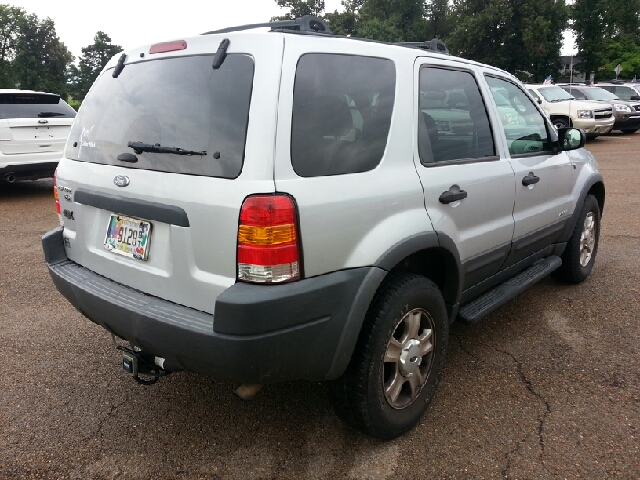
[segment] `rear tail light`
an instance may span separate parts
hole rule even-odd
[[[57,168],[54,172],[53,181],[53,187],[56,210],[59,220],[61,226],[63,226],[64,225],[59,198],[58,190],[57,185]]]
[[[257,195],[246,198],[241,209],[238,233],[238,280],[257,283],[279,283],[293,281],[300,279],[300,244],[298,234],[296,208],[291,197],[284,195]]]

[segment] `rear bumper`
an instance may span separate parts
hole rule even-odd
[[[385,273],[381,268],[369,267],[341,271],[285,285],[265,286],[238,283],[221,294],[216,301],[215,316],[150,296],[105,278],[67,259],[63,243],[63,230],[58,228],[42,236],[43,247],[50,274],[57,288],[78,310],[95,323],[146,351],[188,371],[206,374],[221,380],[249,383],[265,383],[298,379],[321,380],[336,378],[344,371],[350,358],[368,306]]]
[[[42,162],[22,163],[14,163],[4,162],[0,163],[0,180],[4,179],[7,175],[14,175],[18,179],[31,179],[52,177],[59,162],[57,161],[40,161]]]

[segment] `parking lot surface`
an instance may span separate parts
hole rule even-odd
[[[585,283],[572,287],[547,278],[475,325],[453,324],[446,369],[435,399],[418,428],[392,442],[377,442],[343,425],[332,413],[323,383],[298,382],[266,386],[251,402],[244,403],[231,394],[237,385],[217,382],[207,377],[185,373],[173,374],[150,388],[138,385],[122,372],[120,356],[106,331],[84,318],[55,290],[44,263],[39,236],[58,225],[50,180],[0,185],[0,479],[62,478],[73,479],[267,479],[508,478],[513,479],[640,478],[640,188],[640,132],[632,135],[615,134],[595,139],[586,146],[596,155],[607,189],[598,256],[594,270]]]

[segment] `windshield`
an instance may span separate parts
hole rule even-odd
[[[591,87],[587,89],[587,94],[591,99],[596,100],[604,101],[615,100],[621,100],[618,96],[608,91],[598,87]]]
[[[555,102],[574,99],[574,97],[560,87],[556,86],[551,86],[547,87],[542,87],[538,89],[539,93],[549,102]]]
[[[100,76],[83,103],[71,131],[65,154],[68,159],[150,170],[227,178],[236,178],[242,169],[249,108],[253,82],[254,64],[252,56],[237,54],[229,54],[219,69],[212,69],[213,55],[181,57],[155,60],[126,65],[119,77],[113,78],[111,69]],[[134,154],[129,145],[130,141],[159,148],[145,148],[136,153],[137,158],[124,163],[116,158],[122,154]],[[198,152],[197,155],[181,155],[170,148]]]
[[[76,114],[75,110],[57,95],[25,92],[17,92],[13,93],[4,93],[0,94],[0,119],[29,118],[73,118]]]

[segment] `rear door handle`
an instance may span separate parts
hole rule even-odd
[[[449,190],[442,193],[439,198],[439,201],[444,204],[448,204],[456,201],[461,200],[467,197],[467,192],[459,189],[458,185],[453,185]]]
[[[522,179],[522,184],[523,186],[527,186],[538,183],[540,179],[539,177],[533,174],[533,172],[529,172],[529,174]]]

